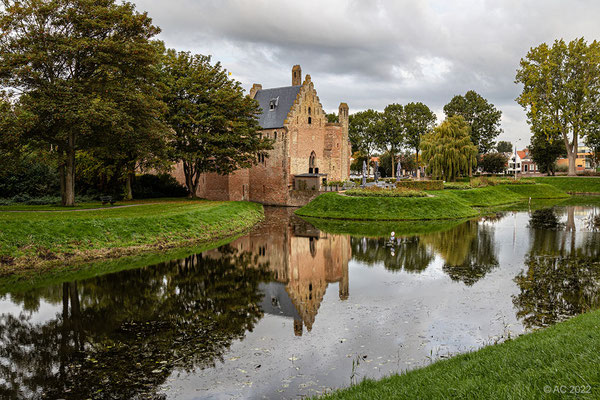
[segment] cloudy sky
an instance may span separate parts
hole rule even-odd
[[[569,40],[583,36],[590,41],[600,37],[600,1],[559,0],[519,1],[515,0],[409,1],[377,1],[355,0],[344,1],[282,0],[134,0],[140,10],[146,10],[162,30],[160,37],[169,47],[213,56],[213,60],[219,60],[248,90],[255,81],[265,88],[291,85],[291,66],[301,64],[303,74],[310,74],[326,111],[334,111],[342,100],[347,102],[352,112],[372,108],[381,110],[389,103],[424,102],[438,114],[438,119],[443,118],[443,106],[455,95],[474,89],[503,112],[501,139],[515,141],[521,138],[519,148],[529,143],[529,132],[524,113],[514,100],[520,92],[520,87],[514,83],[515,71],[530,47],[559,38]]]

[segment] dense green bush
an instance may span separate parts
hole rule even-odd
[[[10,198],[0,198],[0,206],[7,205],[23,204],[26,205],[52,205],[61,203],[61,196],[51,195],[36,197],[31,197],[27,194],[20,194],[22,195],[17,195]],[[81,203],[97,201],[99,198],[92,196],[85,195],[83,196],[76,196],[76,203]]]
[[[34,160],[30,159],[20,161],[19,165],[10,171],[0,171],[0,197],[5,198],[12,198],[16,196],[26,196],[29,198],[52,196],[58,195],[60,186],[59,176],[56,170],[53,166]]]
[[[395,183],[398,188],[402,188],[420,190],[444,190],[444,182],[440,180],[416,181],[409,180],[406,180]]]
[[[394,189],[372,188],[367,188],[363,189],[353,189],[345,191],[344,193],[349,196],[364,197],[427,197],[427,194],[421,191],[402,189]]]
[[[160,174],[156,175],[150,174],[144,174],[136,177],[132,186],[133,197],[137,199],[168,197],[183,197],[189,194],[186,187],[182,186],[174,177],[168,174]]]

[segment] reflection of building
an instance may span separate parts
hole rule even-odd
[[[253,264],[268,264],[273,273],[276,282],[266,283],[260,286],[265,293],[262,305],[264,312],[294,318],[294,330],[297,335],[302,335],[303,325],[310,331],[329,283],[339,282],[339,296],[341,300],[347,299],[349,294],[348,279],[348,263],[351,257],[350,237],[326,234],[293,215],[293,210],[288,208],[266,209],[268,216],[263,224],[248,235],[228,245],[242,251],[247,251],[254,255]]]

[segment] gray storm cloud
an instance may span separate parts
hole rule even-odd
[[[311,74],[323,105],[329,111],[336,110],[340,101],[346,101],[354,112],[368,108],[381,109],[393,102],[423,101],[443,117],[442,108],[455,94],[462,94],[471,89],[475,90],[503,111],[503,132],[501,139],[514,141],[522,137],[520,146],[528,144],[529,132],[524,113],[514,101],[521,89],[513,80],[520,61],[530,47],[559,38],[569,40],[583,36],[590,41],[599,37],[600,29],[597,18],[600,13],[600,3],[593,1],[576,1],[544,0],[523,2],[514,0],[478,1],[315,1],[171,0],[136,0],[139,11],[146,11],[162,29],[160,37],[170,47],[213,56],[213,60],[221,62],[248,89],[255,81],[266,87],[290,85],[292,64],[302,64],[303,74]]]

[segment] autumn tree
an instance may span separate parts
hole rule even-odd
[[[436,115],[424,104],[420,102],[415,103],[408,103],[404,108],[404,122],[403,120],[406,138],[406,143],[408,147],[415,150],[416,158],[416,164],[418,167],[419,161],[419,154],[421,147],[421,140],[423,136],[434,128],[436,120]]]
[[[353,152],[360,151],[365,155],[367,160],[369,161],[377,148],[378,138],[382,129],[383,125],[382,117],[381,113],[371,109],[355,113],[349,116],[349,138],[352,145]]]
[[[513,149],[512,143],[511,143],[507,141],[499,141],[497,144],[496,148],[497,152],[502,153],[512,153]]]
[[[200,175],[209,172],[225,175],[242,168],[248,168],[257,163],[258,155],[272,148],[272,142],[261,135],[258,116],[261,111],[257,102],[245,95],[240,83],[230,79],[220,63],[211,64],[211,56],[193,55],[187,52],[178,52],[169,49],[165,55],[163,65],[163,80],[167,90],[164,99],[167,104],[166,120],[175,135],[172,141],[174,161],[182,163],[187,187],[191,197],[196,198]]]
[[[58,152],[60,159],[61,191],[63,205],[73,206],[75,199],[75,155],[78,150],[84,149],[106,134],[107,128],[116,126],[125,120],[123,105],[112,96],[123,87],[123,82],[134,81],[152,69],[156,61],[156,49],[149,40],[160,32],[145,13],[137,13],[132,3],[117,3],[113,0],[3,0],[0,17],[0,85],[20,95],[19,104],[29,113],[35,116],[36,124],[24,133],[25,139],[46,143]]]
[[[523,84],[523,89],[517,100],[527,113],[528,121],[534,132],[559,132],[565,146],[569,163],[568,175],[576,176],[576,161],[578,150],[578,141],[589,134],[590,127],[600,110],[600,43],[596,41],[588,44],[582,37],[567,43],[562,39],[556,40],[552,46],[545,43],[531,49],[521,61],[516,77],[516,82]]]
[[[462,116],[457,115],[448,118],[423,138],[422,145],[422,153],[424,161],[427,163],[427,169],[434,179],[441,179],[447,181],[455,181],[458,176],[465,175],[470,175],[472,170],[477,164],[477,147],[471,142],[469,126]]]
[[[495,148],[495,140],[502,131],[500,124],[502,112],[480,95],[471,89],[463,96],[458,95],[453,97],[449,103],[444,106],[444,111],[447,117],[458,115],[462,116],[469,125],[471,129],[471,137],[472,143],[478,147],[479,153],[484,154],[489,152]]]

